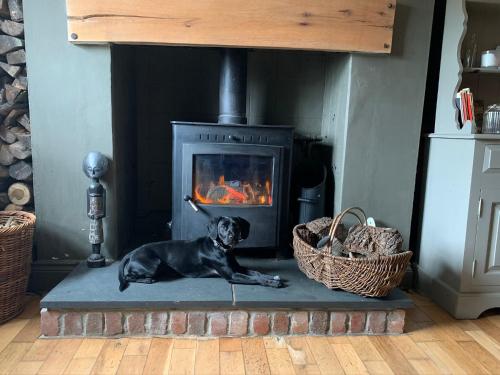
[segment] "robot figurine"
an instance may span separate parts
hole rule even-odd
[[[106,189],[100,184],[99,179],[107,172],[109,163],[107,157],[98,152],[90,152],[85,158],[82,165],[83,171],[87,177],[91,178],[91,183],[87,191],[87,214],[90,219],[89,241],[92,246],[92,253],[87,260],[87,267],[92,268],[105,267],[105,257],[100,253],[101,249],[101,245],[104,241],[103,227],[102,220],[106,215]]]

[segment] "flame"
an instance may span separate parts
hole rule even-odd
[[[242,205],[272,205],[271,184],[270,180],[266,180],[264,186],[257,182],[251,183],[244,181],[231,181],[231,183],[226,183],[225,176],[221,174],[216,181],[210,181],[204,184],[197,184],[193,193],[195,201],[204,204],[218,204],[227,205],[231,204]]]
[[[201,186],[199,185],[195,188],[194,192],[194,196],[195,200],[203,204],[210,204],[214,202],[210,199],[204,197],[200,192],[200,190]]]
[[[266,180],[265,184],[265,188],[268,196],[268,204],[271,205],[272,205],[272,200],[271,187],[270,187],[271,185],[269,180]]]

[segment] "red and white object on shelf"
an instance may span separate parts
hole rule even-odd
[[[460,112],[460,118],[459,118],[462,130],[464,128],[470,127],[471,133],[477,133],[478,131],[476,124],[474,110],[474,101],[472,92],[469,88],[465,88],[456,93],[456,105]]]

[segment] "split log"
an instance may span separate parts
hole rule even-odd
[[[17,122],[26,129],[26,130],[31,131],[30,120],[28,114],[25,113],[17,119]]]
[[[9,144],[14,143],[17,139],[17,138],[14,132],[12,132],[11,128],[3,124],[4,125],[0,125],[0,139],[5,142]]]
[[[0,165],[6,166],[10,166],[16,161],[13,155],[10,153],[8,145],[4,144],[0,144]],[[9,174],[11,177],[10,171],[10,167],[9,170]]]
[[[18,142],[13,143],[8,146],[9,148],[10,153],[16,158],[20,160],[23,160],[28,158],[31,157],[32,153],[31,149],[26,147],[25,146],[22,142],[16,141]]]
[[[16,22],[9,20],[3,20],[0,25],[0,30],[6,34],[11,36],[18,37],[23,35],[24,33],[24,24],[22,23]]]
[[[4,87],[5,97],[6,101],[13,104],[16,103],[16,98],[25,90],[22,90],[7,83]]]
[[[14,204],[19,206],[23,206],[31,203],[33,197],[33,193],[32,188],[30,185],[23,183],[14,183],[9,187],[8,191],[8,195],[10,202]]]
[[[19,74],[16,78],[12,83],[12,87],[13,86],[22,90],[27,90],[28,86],[27,78],[25,75]]]
[[[1,87],[3,87],[7,84],[12,84],[14,80],[13,78],[6,74],[0,77],[0,83]],[[1,69],[0,72],[0,73],[4,73]]]
[[[4,211],[24,211],[24,207],[23,206],[19,206],[12,203],[10,203],[5,206]]]
[[[22,0],[8,0],[8,5],[10,13],[10,18],[14,21],[23,21],[23,17]]]
[[[20,109],[25,108],[25,105],[21,104],[16,104],[8,103],[8,102],[0,105],[0,115],[2,116],[6,116],[14,109]]]
[[[8,188],[12,183],[13,182],[9,175],[7,167],[0,165],[0,191],[6,191]]]
[[[20,50],[13,51],[6,54],[7,63],[13,65],[19,65],[26,64],[26,57],[25,50],[23,49],[18,49]]]
[[[0,193],[0,210],[3,210],[9,203],[10,205],[10,200],[7,193],[3,192],[5,193]]]
[[[0,0],[0,15],[1,17],[10,18],[10,12],[8,6],[8,1],[6,0]]]
[[[7,35],[0,35],[0,54],[3,55],[7,53],[24,47],[24,42],[22,39]]]
[[[16,122],[17,118],[18,118],[22,115],[27,112],[27,109],[25,108],[16,108],[11,110],[4,120],[4,124],[9,125],[14,125]]]
[[[8,168],[4,166],[0,166],[0,180],[9,178]]]
[[[10,127],[10,131],[16,135],[17,141],[22,143],[23,144],[25,148],[31,149],[31,133],[21,126],[15,126],[11,128]]]
[[[22,69],[20,66],[12,65],[2,62],[0,62],[0,68],[1,68],[12,77],[16,77]],[[0,37],[1,39],[1,35]]]
[[[32,175],[32,165],[24,161],[18,161],[10,166],[9,169],[9,175],[14,179],[20,181],[28,180],[31,179]]]

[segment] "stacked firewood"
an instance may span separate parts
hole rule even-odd
[[[31,133],[28,103],[28,89],[26,65],[22,0],[0,0],[0,210],[32,210],[33,206]]]

